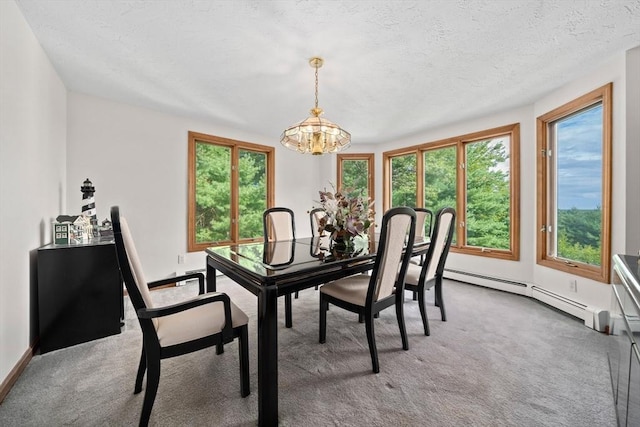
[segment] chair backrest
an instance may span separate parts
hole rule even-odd
[[[449,207],[441,208],[436,214],[434,226],[431,238],[430,246],[428,250],[421,274],[421,280],[427,281],[443,274],[444,267],[451,243],[455,226],[455,219],[456,213],[454,209]]]
[[[433,213],[431,210],[424,208],[413,208],[416,212],[416,238],[424,239],[426,237],[430,237],[432,232],[433,218]]]
[[[324,208],[315,208],[310,211],[310,221],[312,236],[314,237],[320,234],[319,231],[319,226],[320,220],[326,215]]]
[[[152,308],[153,304],[147,283],[145,279],[141,264],[136,250],[126,218],[120,215],[118,206],[111,207],[111,218],[119,268],[130,298],[135,309],[146,308]]]
[[[380,237],[376,254],[376,259],[372,274],[367,297],[368,301],[377,301],[393,294],[396,281],[400,284],[404,285],[404,279],[411,256],[415,236],[416,216],[415,212],[412,208],[404,207],[397,207],[389,210],[383,215]]]
[[[263,221],[264,241],[285,240],[295,240],[295,229],[294,214],[292,210],[284,207],[273,207],[264,211],[263,216]]]

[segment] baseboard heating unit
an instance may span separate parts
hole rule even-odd
[[[529,284],[457,270],[445,269],[445,277],[451,279],[487,287],[530,297],[560,310],[584,321],[585,326],[603,332],[607,326],[608,322],[608,311],[591,307],[536,285]]]

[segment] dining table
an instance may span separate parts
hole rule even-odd
[[[334,247],[329,236],[304,237],[292,240],[280,240],[265,242],[251,242],[206,248],[207,258],[206,283],[208,292],[216,292],[216,273],[220,272],[238,284],[257,296],[258,388],[258,426],[276,426],[278,422],[278,323],[277,298],[302,290],[355,274],[364,273],[374,268],[378,236],[374,232],[356,237],[348,248]],[[427,252],[429,245],[429,238],[416,238],[411,256],[417,256]]]

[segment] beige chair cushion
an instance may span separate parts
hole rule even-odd
[[[428,213],[424,211],[416,211],[416,218],[415,237],[418,238],[424,238],[425,236],[425,231],[426,233],[425,227],[426,217]]]
[[[413,264],[409,264],[408,267],[405,277],[405,284],[416,285],[417,287],[422,268],[421,266]]]
[[[383,257],[380,261],[379,268],[377,275],[377,281],[374,301],[382,300],[392,294],[396,283],[404,255],[404,250],[405,240],[412,218],[408,215],[395,215],[388,220],[387,227],[386,246]]]
[[[367,275],[354,275],[324,285],[320,288],[320,292],[344,301],[364,307],[366,303],[366,297],[371,277]]]
[[[134,280],[147,308],[153,308],[154,306],[149,290],[137,252],[126,218],[122,216],[120,218],[122,236]]]
[[[215,334],[220,332],[225,325],[224,310],[223,302],[214,302],[181,312],[163,317],[157,319],[156,328],[159,342],[162,347],[178,344]],[[234,328],[248,323],[248,316],[231,301],[231,307],[232,325]]]
[[[290,240],[294,238],[293,231],[292,220],[291,216],[288,212],[282,211],[277,211],[273,212],[270,212],[268,216],[270,222],[272,235],[270,236],[270,240]]]

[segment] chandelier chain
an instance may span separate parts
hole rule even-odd
[[[315,69],[315,107],[317,110],[318,106],[318,66],[316,66]]]

